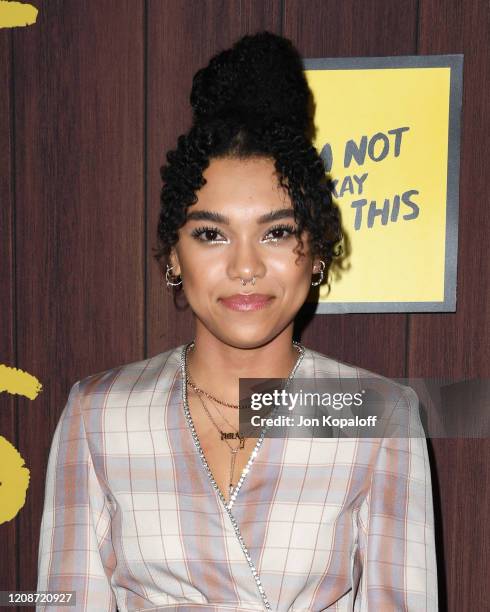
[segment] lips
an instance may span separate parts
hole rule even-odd
[[[273,296],[262,294],[253,293],[251,294],[237,294],[224,298],[220,298],[220,302],[227,307],[234,310],[246,311],[253,310],[257,310],[268,306],[275,297]]]

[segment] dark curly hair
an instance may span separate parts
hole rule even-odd
[[[318,256],[325,261],[327,272],[333,259],[342,253],[341,241],[343,237],[338,209],[332,199],[330,183],[325,173],[325,165],[311,141],[313,126],[311,96],[300,55],[289,39],[264,31],[253,35],[245,35],[229,49],[220,52],[211,59],[208,66],[195,73],[190,99],[193,110],[193,122],[189,131],[178,138],[176,149],[167,153],[167,164],[161,167],[161,177],[164,183],[161,193],[161,208],[157,230],[158,246],[154,255],[164,276],[172,246],[178,242],[178,230],[185,224],[187,208],[198,201],[196,193],[206,182],[202,174],[213,158],[267,158],[274,161],[279,185],[287,190],[292,201],[297,228],[296,235],[302,250],[301,234],[305,228],[312,256]]]

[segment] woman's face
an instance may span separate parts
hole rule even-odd
[[[172,274],[181,274],[185,296],[197,318],[196,325],[202,325],[214,336],[229,345],[241,348],[250,348],[267,343],[287,328],[304,302],[310,287],[313,264],[309,251],[306,231],[302,234],[304,256],[300,257],[293,251],[299,244],[292,233],[297,226],[294,220],[292,203],[286,191],[279,187],[273,160],[261,158],[242,160],[226,158],[212,160],[203,175],[207,182],[197,193],[198,201],[187,209],[187,221],[179,231],[179,239],[171,255]],[[240,304],[240,296],[230,302],[230,295],[259,293],[267,300],[254,306]],[[273,219],[264,217],[278,211],[284,211]],[[241,278],[249,281],[243,287]],[[251,281],[255,275],[255,286]]]

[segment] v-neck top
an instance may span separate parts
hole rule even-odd
[[[184,409],[181,361],[185,344],[147,359],[127,364],[88,377],[74,384],[54,433],[48,461],[38,560],[38,591],[76,591],[76,610],[122,612],[148,610],[219,612],[273,610],[278,612],[361,611],[437,611],[437,581],[431,480],[426,441],[421,437],[349,438],[282,438],[265,436],[256,448],[234,499],[226,503],[209,474]],[[371,378],[379,375],[334,359],[306,347],[294,377]],[[412,389],[393,382],[400,390],[396,407],[412,431],[422,431],[416,394]],[[36,610],[66,610],[65,606],[38,603]]]

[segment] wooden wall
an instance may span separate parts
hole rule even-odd
[[[389,376],[489,377],[490,365],[488,304],[490,300],[487,236],[490,231],[486,183],[488,172],[488,121],[485,106],[489,91],[488,33],[489,13],[487,0],[113,0],[79,2],[75,0],[31,0],[40,9],[36,26],[0,31],[0,193],[2,313],[0,320],[0,361],[36,374],[45,389],[35,402],[1,393],[0,433],[17,446],[32,473],[27,502],[14,521],[1,525],[0,590],[34,590],[45,472],[52,435],[72,384],[85,376],[130,361],[144,358],[192,339],[194,329],[190,311],[177,312],[152,258],[159,204],[160,167],[179,134],[189,129],[191,114],[188,102],[192,76],[217,51],[230,45],[243,34],[265,29],[291,37],[304,57],[334,57],[465,53],[461,161],[457,309],[456,313],[317,315],[308,323],[301,340],[311,348]],[[439,554],[440,609],[453,611],[490,609],[487,581],[489,577],[489,440],[435,440],[429,441],[434,483]]]

